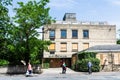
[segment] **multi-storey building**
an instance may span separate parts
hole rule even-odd
[[[43,34],[43,39],[46,40],[51,40],[52,42],[52,43],[49,47],[49,52],[45,51],[44,50],[43,57],[43,63],[46,62],[46,59],[49,63],[51,68],[52,67],[58,67],[62,66],[59,64],[64,60],[66,63],[68,67],[70,67],[72,62],[72,55],[77,52],[88,48],[97,45],[112,45],[116,44],[116,27],[115,25],[111,25],[106,22],[87,22],[77,21],[76,18],[76,14],[74,13],[66,13],[63,18],[63,21],[55,21],[57,22],[50,24],[52,25],[45,25],[43,28],[44,32],[45,30],[49,30]]]

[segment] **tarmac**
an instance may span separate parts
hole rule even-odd
[[[68,68],[67,69],[66,74],[62,74],[62,68],[50,68],[46,69],[42,69],[42,73],[40,74],[34,74],[30,77],[26,77],[25,74],[21,74],[17,75],[18,74],[12,75],[0,74],[0,80],[120,80],[120,72],[93,72],[92,74],[88,74],[88,72],[76,72]]]

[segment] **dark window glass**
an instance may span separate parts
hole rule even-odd
[[[78,38],[78,30],[72,30],[72,38]]]
[[[87,30],[83,30],[83,38],[89,38],[89,31]]]
[[[61,38],[66,38],[67,36],[66,30],[61,30]]]
[[[49,36],[51,40],[52,39],[55,38],[55,30],[50,30]]]
[[[55,54],[55,52],[53,51],[51,51],[50,54]]]

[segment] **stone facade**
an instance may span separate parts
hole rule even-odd
[[[98,53],[96,57],[100,60],[101,70],[102,71],[120,71],[120,52],[114,52],[110,53],[112,52],[106,52],[108,53],[102,52],[104,53]]]
[[[51,40],[55,45],[55,50],[53,54],[49,54],[51,53],[49,52],[44,51],[43,59],[44,58],[50,58],[50,59],[54,58],[63,59],[68,59],[66,58],[72,59],[72,54],[77,53],[75,52],[81,51],[90,47],[97,45],[105,45],[116,44],[116,27],[115,25],[111,25],[106,22],[87,22],[77,21],[76,18],[74,18],[73,17],[76,17],[75,16],[75,13],[74,16],[72,17],[73,19],[72,20],[64,19],[64,21],[55,21],[57,22],[50,24],[52,25],[46,25],[43,27],[43,31],[48,31],[43,34],[43,39],[46,40],[50,40],[50,39],[49,34],[50,36],[50,31],[53,30],[55,31],[55,36],[54,40]],[[77,38],[72,38],[72,30],[77,30],[78,34]],[[66,38],[64,39],[61,38],[61,30],[66,30]],[[88,38],[84,38],[83,36],[83,32],[84,30],[88,30],[89,33],[88,34],[89,37]],[[61,43],[66,43],[66,51],[61,51]],[[72,50],[72,49],[77,46],[77,50],[75,51]],[[73,46],[74,43],[78,45]],[[72,63],[72,60],[71,61]]]

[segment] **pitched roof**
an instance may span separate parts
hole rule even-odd
[[[91,47],[85,50],[85,52],[120,52],[120,45],[98,45]]]

